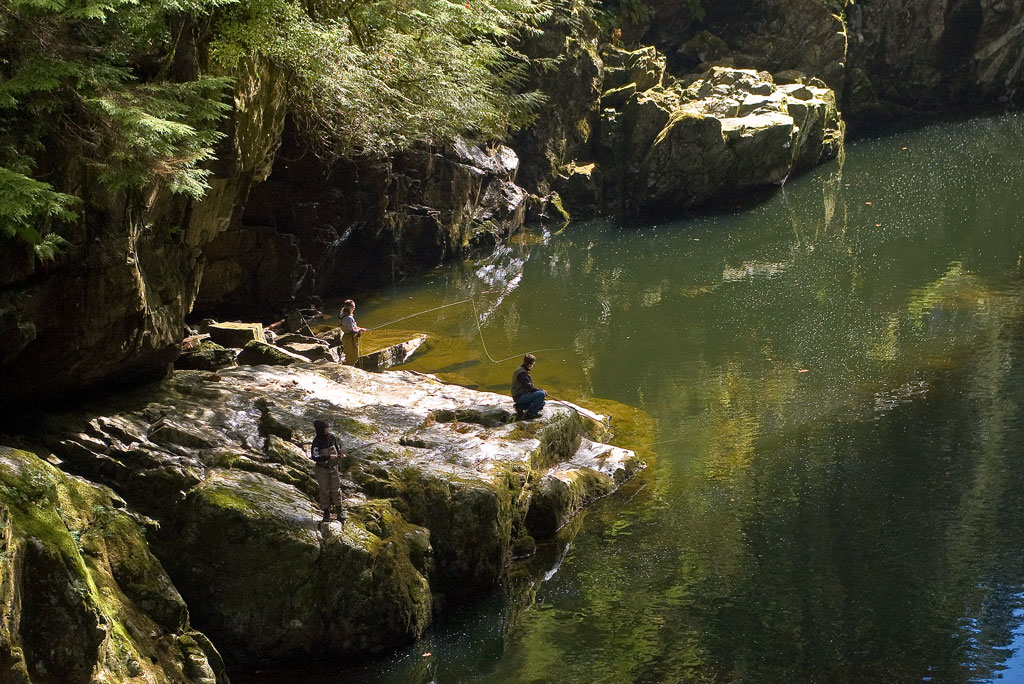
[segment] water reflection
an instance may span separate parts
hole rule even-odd
[[[597,505],[530,565],[520,566],[502,593],[446,618],[422,644],[381,663],[241,682],[459,682],[976,682],[1024,676],[1020,651],[1024,608],[1024,410],[1024,245],[1017,220],[1024,212],[1019,159],[1024,151],[1024,121],[1013,116],[931,127],[853,146],[845,161],[793,181],[766,203],[728,215],[698,217],[670,226],[625,226],[603,221],[510,245],[486,261],[441,271],[363,302],[362,322],[384,321],[470,296],[476,298],[481,326],[466,307],[451,307],[416,322],[431,335],[431,348],[410,367],[503,392],[515,363],[493,364],[481,350],[481,334],[495,359],[537,348],[559,347],[540,356],[534,378],[557,395],[597,403],[601,397],[640,407],[654,420],[620,431],[620,443],[653,452],[651,469],[627,491]]]

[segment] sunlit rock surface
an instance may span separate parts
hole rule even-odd
[[[110,486],[134,509],[159,522],[149,540],[191,610],[193,619],[227,657],[259,664],[380,650],[414,639],[429,625],[437,594],[453,598],[494,586],[516,549],[530,548],[533,535],[548,535],[564,524],[581,505],[610,492],[643,465],[632,452],[602,443],[610,434],[604,418],[580,408],[550,401],[541,419],[515,423],[510,398],[442,383],[430,376],[409,372],[371,373],[342,365],[305,363],[286,367],[239,366],[211,372],[188,371],[86,412],[38,418],[34,424],[62,467]],[[308,450],[313,418],[326,418],[355,462],[342,476],[347,521],[321,524]]]
[[[635,213],[660,214],[682,210],[740,192],[783,183],[789,176],[835,156],[842,145],[843,129],[833,92],[817,80],[777,85],[769,73],[716,66],[685,88],[679,85],[653,89],[631,97],[624,107],[617,136],[610,143],[611,149],[623,149],[622,197]]]

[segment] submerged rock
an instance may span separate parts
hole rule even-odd
[[[255,664],[332,657],[387,648],[417,638],[430,623],[436,596],[458,597],[495,586],[511,558],[532,546],[532,537],[552,534],[582,505],[609,492],[643,465],[632,452],[600,443],[609,434],[603,418],[578,407],[552,402],[538,421],[515,422],[509,397],[464,389],[412,372],[371,373],[333,364],[302,364],[287,367],[239,366],[213,374],[180,371],[159,385],[90,412],[41,418],[34,423],[64,467],[112,486],[131,506],[160,522],[150,539],[198,624],[229,657]],[[355,463],[342,477],[347,521],[322,524],[308,454],[312,419],[325,417]]]
[[[363,353],[359,360],[359,367],[365,370],[384,370],[407,362],[426,340],[426,334],[395,332],[388,335],[379,334],[367,340],[362,349]]]

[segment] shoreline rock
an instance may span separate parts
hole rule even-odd
[[[373,373],[334,364],[298,363],[287,367],[237,366],[210,373],[184,370],[159,383],[80,411],[38,417],[33,424],[62,467],[112,488],[133,509],[157,522],[146,536],[190,610],[193,620],[231,661],[268,665],[377,652],[414,640],[429,626],[437,606],[495,587],[512,559],[566,523],[581,506],[612,491],[644,466],[633,452],[603,443],[610,433],[602,415],[552,402],[539,420],[515,422],[510,398],[443,383],[432,376],[400,371]],[[308,452],[312,418],[325,416],[356,464],[342,476],[347,521],[320,524]]]
[[[205,635],[192,629],[188,609],[160,563],[149,550],[143,531],[148,522],[126,510],[124,501],[106,488],[69,476],[29,452],[0,445],[0,615],[0,680],[14,684],[38,682],[85,684],[89,682],[142,680],[194,684],[227,684],[227,678],[221,657]]]

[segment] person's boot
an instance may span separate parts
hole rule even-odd
[[[337,505],[335,508],[336,517],[339,522],[344,522],[346,518],[344,511],[341,505]]]
[[[330,520],[330,510],[328,509],[323,511],[322,522],[329,522]]]

